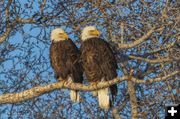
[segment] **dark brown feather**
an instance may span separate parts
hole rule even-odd
[[[80,57],[80,53],[78,49],[75,44],[70,39],[66,40],[57,42],[52,42],[50,49],[50,53],[51,65],[55,72],[57,78],[61,77],[63,79],[67,79],[69,75],[72,79],[75,83],[82,83],[83,79],[83,71],[82,66],[79,61]]]
[[[81,47],[81,57],[84,70],[88,81],[91,82],[100,82],[104,77],[104,80],[111,80],[117,77],[117,74],[116,69],[118,68],[114,53],[107,42],[99,38],[92,38],[82,42]],[[114,85],[110,87],[113,98],[117,93],[117,85]]]

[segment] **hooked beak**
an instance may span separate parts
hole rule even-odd
[[[90,35],[97,36],[99,37],[100,36],[100,32],[97,30],[92,30],[91,32],[90,30]]]
[[[65,33],[60,33],[59,36],[60,37],[64,39],[68,39],[68,35]]]

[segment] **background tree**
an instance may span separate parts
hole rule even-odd
[[[102,0],[60,0],[37,0],[33,1],[25,0],[1,0],[0,3],[0,90],[0,118],[24,118],[28,117],[33,118],[113,118],[140,118],[161,118],[165,116],[165,112],[164,105],[171,103],[179,103],[179,94],[180,46],[180,4],[178,0]],[[100,84],[96,87],[82,85],[68,84],[65,82],[56,82],[53,71],[50,65],[49,57],[50,35],[51,30],[58,27],[64,28],[77,45],[80,46],[80,32],[86,25],[95,25],[102,33],[102,37],[107,40],[115,51],[119,67],[118,72],[118,77],[112,81]],[[115,105],[111,110],[106,111],[98,108],[97,100],[91,95],[90,91],[103,87],[109,86],[117,82],[119,91]],[[78,104],[72,103],[69,98],[68,92],[65,88],[80,89],[82,96],[82,102]]]

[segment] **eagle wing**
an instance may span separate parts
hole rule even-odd
[[[83,63],[83,67],[86,75],[89,82],[98,82],[102,80],[102,79],[107,80],[111,80],[118,76],[117,75],[116,68],[117,70],[117,64],[115,56],[112,50],[107,42],[99,38],[91,38],[93,39],[88,39],[88,40],[83,42],[81,48],[81,58]],[[114,85],[110,87],[112,94],[115,95],[117,94],[117,85]]]
[[[61,77],[63,79],[67,79],[70,75],[74,82],[81,83],[83,80],[83,72],[81,64],[79,62],[80,53],[78,49],[75,44],[70,40],[72,39],[68,39],[68,40],[52,43],[50,49],[50,54],[51,64],[55,72],[57,78]]]

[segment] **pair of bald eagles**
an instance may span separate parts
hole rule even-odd
[[[117,77],[117,71],[116,73],[117,65],[116,60],[112,50],[107,42],[100,38],[100,32],[93,26],[89,26],[84,28],[81,34],[81,46],[80,51],[68,36],[66,32],[63,30],[59,28],[55,29],[51,32],[51,38],[52,42],[50,50],[50,54],[51,64],[55,72],[57,79],[61,79],[70,81],[76,83],[83,83],[83,73],[84,71],[88,82],[92,84],[92,85],[96,85],[99,82],[104,81],[111,80]],[[113,101],[114,100],[117,93],[117,85],[111,85],[113,86],[95,91],[93,91],[93,95],[97,95],[100,108],[105,109],[109,109],[111,101]],[[75,102],[79,102],[80,100],[80,96],[78,92],[78,91],[71,90],[70,92],[70,96],[71,100]],[[109,96],[111,91],[111,97]]]

